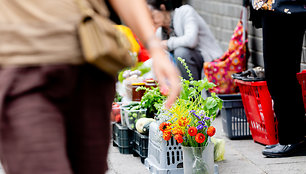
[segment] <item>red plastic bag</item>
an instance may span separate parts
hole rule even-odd
[[[146,49],[140,41],[139,39],[135,34],[134,36],[136,39],[140,47],[138,54],[138,62],[144,62],[149,59],[150,59],[150,56],[148,50],[146,50]]]

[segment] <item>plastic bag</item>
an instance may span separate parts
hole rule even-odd
[[[138,54],[139,50],[140,50],[140,46],[136,40],[136,37],[135,39],[134,35],[129,27],[122,25],[115,25],[116,28],[124,34],[127,38],[131,45],[131,47],[130,51]]]
[[[211,140],[214,144],[214,160],[215,162],[224,160],[225,146],[225,141],[223,139],[213,138],[212,136]]]

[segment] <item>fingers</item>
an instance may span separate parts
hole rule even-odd
[[[179,75],[176,69],[174,67],[172,71],[167,71],[168,75],[169,85],[169,95],[165,105],[165,106],[168,110],[171,106],[176,100],[180,93],[181,88]]]
[[[169,91],[169,93],[165,106],[168,110],[171,106],[176,100],[180,93],[181,88],[181,84],[179,74],[177,69],[168,58],[164,52],[162,50],[161,52],[157,51],[158,52],[154,52],[152,56],[154,57],[153,64],[154,71],[156,76],[159,83],[160,88],[163,92],[165,91]]]
[[[157,71],[155,73],[156,77],[157,77],[161,92],[165,94],[162,95],[167,95],[166,92],[167,94],[166,90],[169,90],[169,87],[167,82],[167,78],[162,68],[159,67],[154,69]]]

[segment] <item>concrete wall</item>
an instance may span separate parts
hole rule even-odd
[[[235,27],[239,21],[242,8],[242,4],[243,0],[188,0],[187,3],[193,6],[200,14],[205,20],[207,22],[219,43],[221,47],[224,51],[227,49],[229,41],[233,33]],[[263,66],[262,45],[262,38],[261,29],[256,29],[252,26],[250,21],[248,21],[248,31],[249,47],[251,54],[248,64],[249,68],[255,66]],[[302,69],[306,69],[306,34],[304,37],[304,46],[303,48],[304,56],[302,56],[302,64],[301,62]]]

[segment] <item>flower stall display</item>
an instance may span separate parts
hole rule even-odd
[[[183,147],[183,156],[184,164],[191,164],[189,165],[184,165],[184,173],[191,174],[212,174],[213,172],[214,158],[213,145],[209,139],[215,134],[216,130],[212,125],[212,122],[215,118],[218,110],[222,108],[222,100],[217,97],[215,93],[211,93],[211,96],[204,99],[202,96],[202,91],[216,86],[212,83],[208,82],[206,78],[202,80],[193,80],[191,73],[183,59],[179,58],[178,60],[183,64],[189,74],[190,80],[182,79],[182,91],[180,96],[174,105],[168,110],[164,110],[162,114],[167,116],[168,120],[160,124],[159,128],[162,132],[164,140],[168,141],[172,136],[179,143],[181,143]]]

